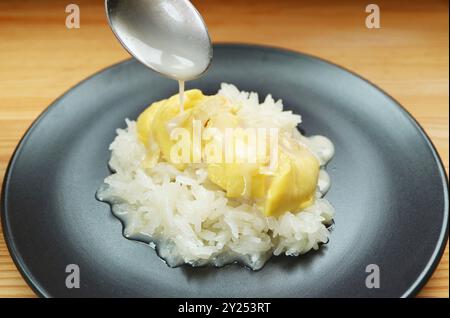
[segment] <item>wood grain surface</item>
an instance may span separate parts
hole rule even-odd
[[[273,45],[292,49],[319,56],[352,70],[383,88],[409,110],[424,128],[437,148],[448,174],[449,148],[449,56],[448,1],[373,1],[381,7],[381,29],[366,29],[365,24],[365,7],[371,1],[313,1],[229,0],[196,0],[195,3],[207,22],[213,40],[220,42],[243,42]],[[55,99],[81,80],[99,70],[128,57],[115,39],[106,22],[102,0],[75,0],[71,1],[45,0],[1,0],[0,5],[0,177],[3,178],[8,162],[18,141],[35,118]],[[20,275],[10,257],[2,235],[0,235],[0,297],[31,297],[35,296]],[[448,246],[437,270],[418,296],[426,297],[449,297],[449,259]],[[65,25],[65,7],[70,3],[78,4],[81,11],[81,28],[68,30]]]

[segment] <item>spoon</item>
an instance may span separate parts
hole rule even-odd
[[[124,48],[139,61],[151,69],[168,77],[179,81],[180,85],[184,85],[184,81],[197,78],[207,70],[211,62],[212,56],[212,45],[207,28],[201,16],[189,0],[105,0],[106,13],[110,27]]]

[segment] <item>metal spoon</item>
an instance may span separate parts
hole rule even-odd
[[[105,0],[106,11],[110,27],[124,48],[139,61],[150,68],[170,78],[183,81],[197,78],[207,70],[211,62],[212,56],[212,45],[207,28],[201,16],[189,0]]]

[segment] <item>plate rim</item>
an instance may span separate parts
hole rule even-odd
[[[213,42],[213,49],[219,48],[242,49],[252,49],[260,51],[264,51],[293,56],[301,56],[322,62],[351,74],[352,75],[365,82],[376,89],[391,101],[403,114],[420,134],[421,138],[425,140],[426,144],[432,155],[437,166],[444,191],[444,216],[440,233],[432,254],[424,268],[407,290],[399,298],[404,298],[415,297],[428,281],[435,271],[443,255],[448,240],[449,230],[449,183],[442,159],[437,151],[436,147],[422,126],[402,104],[380,87],[369,80],[349,69],[338,64],[317,56],[292,49],[274,45],[268,45],[240,42]],[[0,202],[0,216],[4,239],[10,255],[16,267],[28,285],[37,296],[47,298],[58,297],[48,293],[28,271],[27,267],[15,245],[12,238],[11,228],[8,223],[7,201],[6,196],[9,186],[9,182],[11,178],[11,171],[24,144],[41,120],[73,90],[100,74],[106,71],[111,71],[116,68],[137,60],[131,57],[117,62],[102,68],[67,89],[53,101],[33,120],[20,139],[11,155],[3,178]]]

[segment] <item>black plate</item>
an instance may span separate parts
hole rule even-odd
[[[335,225],[329,243],[320,250],[301,257],[274,257],[257,273],[237,265],[231,265],[220,269],[183,267],[174,269],[167,267],[147,245],[123,238],[120,220],[112,216],[109,205],[95,200],[95,192],[109,172],[107,162],[110,156],[108,146],[115,136],[115,128],[125,126],[125,117],[133,119],[150,103],[176,93],[177,84],[150,71],[133,59],[111,67],[82,82],[56,101],[35,122],[19,144],[5,176],[2,199],[2,218],[5,237],[14,261],[28,282],[40,296],[124,296],[199,297],[223,296],[230,297],[397,297],[414,295],[424,285],[439,261],[448,233],[448,190],[446,176],[433,146],[420,127],[400,105],[373,85],[346,70],[316,58],[279,49],[242,45],[216,45],[214,51],[213,66],[203,78],[188,83],[189,88],[197,87],[210,94],[217,92],[221,82],[234,83],[241,89],[282,98],[286,107],[304,116],[301,128],[308,134],[322,134],[333,140],[337,153],[328,167],[333,185],[327,197],[336,209]],[[68,289],[65,285],[67,264],[78,264],[81,274],[81,289]],[[365,284],[368,264],[379,265],[381,285],[379,289],[368,289]]]

